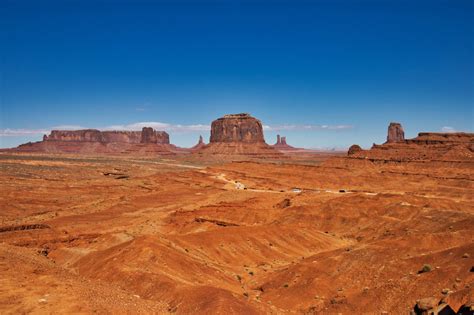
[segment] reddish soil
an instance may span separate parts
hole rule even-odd
[[[419,299],[429,297],[442,299],[447,288],[450,306],[457,308],[473,299],[474,275],[474,160],[457,158],[402,160],[310,154],[296,157],[286,154],[285,158],[265,159],[254,156],[252,161],[228,162],[200,154],[177,155],[166,158],[104,157],[77,155],[14,154],[6,152],[0,155],[0,313],[94,313],[265,314],[307,313],[378,314],[407,314]],[[419,273],[425,264],[431,265],[431,271]]]

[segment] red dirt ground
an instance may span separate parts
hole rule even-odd
[[[100,157],[73,155],[44,155],[3,153],[0,157],[0,313],[94,313],[265,314],[307,313],[378,314],[408,314],[418,299],[432,296],[441,299],[443,289],[449,289],[453,308],[473,299],[474,273],[470,271],[474,264],[474,164],[473,159],[399,162],[339,157],[315,154],[297,158],[227,162],[189,155],[168,158]],[[418,273],[425,263],[431,265],[431,272]]]

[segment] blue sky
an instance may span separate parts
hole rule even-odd
[[[112,129],[116,128],[133,129],[147,121],[169,131],[173,143],[183,146],[193,146],[200,133],[209,138],[208,126],[213,119],[228,113],[249,112],[268,126],[265,134],[267,142],[274,143],[276,133],[286,135],[290,144],[305,147],[346,147],[356,142],[366,147],[385,140],[388,122],[397,121],[403,124],[407,137],[414,137],[420,131],[460,130],[473,132],[474,126],[474,1],[349,1],[47,1],[0,1],[0,147],[11,147],[27,141],[39,141],[43,133],[55,127]]]

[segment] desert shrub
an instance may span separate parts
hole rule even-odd
[[[432,266],[429,264],[424,264],[421,270],[420,269],[418,273],[420,273],[418,274],[429,272],[433,270]]]

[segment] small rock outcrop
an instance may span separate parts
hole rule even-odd
[[[404,131],[402,126],[400,123],[392,122],[389,124],[387,138],[387,143],[399,142],[403,142],[405,140]]]
[[[348,149],[348,153],[347,153],[350,157],[350,155],[354,155],[354,154],[363,150],[359,145],[355,144],[353,145]]]
[[[429,298],[425,298],[418,300],[415,306],[415,310],[416,314],[428,314],[429,311],[434,309],[438,304],[438,299],[437,299],[433,297],[427,297]]]
[[[264,139],[262,123],[257,119],[246,113],[239,114],[233,114],[227,115],[212,122],[211,131],[210,143],[261,143],[265,143]]]

